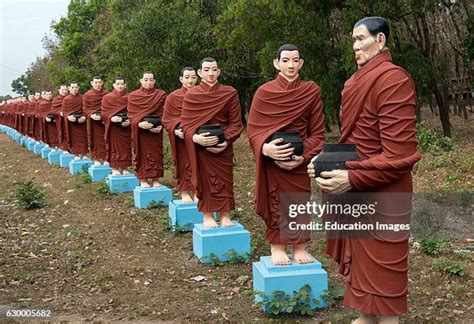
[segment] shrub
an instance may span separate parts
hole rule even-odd
[[[26,181],[22,181],[17,184],[16,193],[16,197],[20,206],[25,209],[29,210],[34,209],[40,209],[46,205],[45,200],[45,194],[41,188],[40,188],[30,180]]]

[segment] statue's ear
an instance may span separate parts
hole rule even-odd
[[[377,41],[379,49],[380,50],[384,49],[386,46],[386,37],[384,33],[380,32],[377,36]]]
[[[280,70],[279,65],[279,60],[280,59],[276,58],[274,59],[273,60],[273,66],[276,68],[274,69]]]
[[[200,78],[202,78],[202,70],[200,69],[198,69],[197,73]]]

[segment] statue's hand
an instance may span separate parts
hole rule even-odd
[[[228,145],[227,141],[224,142],[219,144],[218,144],[214,147],[210,147],[206,148],[206,150],[212,153],[219,153],[225,150]]]
[[[193,142],[199,144],[199,145],[208,147],[209,146],[213,146],[217,144],[219,140],[217,136],[209,136],[210,134],[210,132],[205,132],[207,133],[198,134],[194,134],[193,137]]]
[[[292,147],[290,143],[289,143],[282,145],[278,145],[276,144],[281,143],[284,141],[282,138],[278,138],[268,143],[264,143],[262,149],[262,154],[271,158],[277,161],[287,161],[293,153],[294,152],[294,148]]]
[[[289,171],[299,166],[304,162],[304,158],[302,156],[298,156],[294,155],[293,157],[292,155],[292,160],[288,161],[275,161],[275,164],[281,168],[285,170]]]

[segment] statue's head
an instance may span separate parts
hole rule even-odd
[[[116,77],[114,83],[113,82],[113,87],[116,91],[121,92],[125,90],[126,89],[126,85],[125,81],[123,77],[119,76],[120,77]]]
[[[200,69],[198,69],[198,75],[201,77],[202,81],[210,85],[212,85],[216,83],[220,75],[221,71],[218,67],[216,59],[215,59],[211,57],[206,57],[201,61],[200,65]]]
[[[74,81],[70,83],[69,90],[70,94],[75,96],[76,95],[79,93],[79,88],[80,90],[79,84],[76,82]]]
[[[180,81],[183,86],[188,89],[194,87],[196,83],[197,79],[197,75],[195,70],[191,67],[185,67],[181,70],[181,74],[179,78]]]
[[[94,76],[91,82],[90,83],[93,89],[97,91],[101,91],[103,86],[103,80],[101,76]]]
[[[69,90],[68,89],[67,85],[62,84],[64,85],[60,85],[60,87],[58,91],[61,96],[65,96],[67,95]]]
[[[34,97],[34,99],[38,100],[41,99],[41,92],[35,92]]]
[[[52,98],[52,94],[51,90],[45,90],[44,92],[43,99],[48,100],[46,101],[50,101]]]
[[[362,66],[372,59],[375,56],[382,51],[386,49],[386,45],[389,34],[389,27],[387,21],[381,17],[373,16],[375,17],[367,17],[360,20],[355,24],[352,32],[353,48],[355,54],[355,58],[358,65]]]
[[[149,71],[145,71],[142,75],[142,77],[140,80],[141,86],[145,89],[151,89],[155,87],[156,80],[155,80],[153,72]]]
[[[34,97],[34,95],[30,94],[29,96],[28,94],[28,99],[29,101],[33,101]]]
[[[277,51],[276,56],[273,61],[274,66],[285,79],[292,81],[298,77],[300,69],[301,69],[304,63],[303,59],[300,55],[298,47],[294,45],[290,44],[285,44],[280,47]]]

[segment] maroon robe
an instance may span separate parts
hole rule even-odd
[[[410,76],[406,71],[392,63],[390,51],[385,50],[363,66],[346,81],[342,94],[341,118],[342,126],[341,143],[354,143],[362,160],[347,162],[350,183],[354,191],[363,192],[380,197],[383,201],[378,203],[378,218],[394,215],[400,219],[409,219],[411,208],[412,178],[411,173],[413,165],[420,159],[420,154],[417,150],[415,106],[416,102],[415,87]],[[408,272],[408,255],[409,251],[408,234],[395,239],[388,239],[378,234],[374,239],[328,239],[326,249],[327,253],[340,265],[339,270],[345,277],[347,282],[344,303],[348,306],[362,312],[382,316],[395,316],[407,312]]]
[[[141,87],[128,95],[128,116],[131,123],[132,141],[132,145],[134,156],[133,164],[137,177],[141,180],[149,178],[158,178],[163,177],[164,173],[163,166],[163,133],[153,133],[148,130],[139,128],[138,125],[146,116],[155,115],[162,117],[164,103],[166,98],[166,93],[159,89],[145,89]]]
[[[324,128],[323,105],[321,100],[319,87],[313,81],[302,81],[299,77],[290,83],[280,74],[276,79],[266,83],[259,88],[254,96],[249,115],[247,131],[256,161],[256,189],[254,195],[255,211],[262,217],[266,224],[266,241],[272,244],[300,244],[309,240],[309,231],[289,231],[289,221],[295,221],[285,213],[282,214],[280,202],[283,199],[303,200],[302,203],[309,200],[311,192],[311,181],[307,174],[307,165],[311,157],[319,153],[324,143]],[[278,131],[298,131],[302,140],[304,148],[303,154],[304,162],[298,167],[290,171],[279,168],[271,158],[262,156],[262,148],[265,143],[269,142],[273,134]],[[288,195],[282,197],[283,192]]]
[[[89,140],[91,156],[92,160],[106,160],[106,149],[104,137],[104,125],[103,121],[95,121],[90,118],[93,113],[101,110],[101,103],[102,99],[108,92],[103,90],[99,91],[92,89],[83,94],[83,110],[87,118],[88,127],[89,133]]]
[[[235,88],[217,83],[211,86],[202,81],[201,84],[188,90],[184,97],[181,120],[185,137],[185,141],[191,163],[192,181],[199,199],[198,208],[201,212],[225,212],[235,209],[233,186],[233,143],[240,135],[243,129],[241,121],[239,97]],[[228,144],[225,150],[217,154],[207,151],[205,147],[194,143],[192,139],[198,128],[207,124],[220,124]]]
[[[69,146],[66,135],[66,123],[64,118],[60,114],[62,110],[62,102],[66,96],[59,95],[53,98],[52,103],[51,109],[49,113],[55,117],[55,122],[56,130],[58,141],[58,148],[64,151],[69,151]]]
[[[43,139],[41,135],[42,133],[42,125],[39,114],[38,114],[40,102],[41,103],[44,99],[40,99],[35,102],[33,117],[33,136],[36,141],[43,141]]]
[[[181,113],[184,96],[188,89],[184,86],[174,91],[168,95],[165,102],[162,122],[164,127],[167,129],[170,141],[172,154],[172,158],[174,166],[174,172],[173,177],[177,180],[176,189],[181,192],[188,191],[194,191],[194,187],[191,180],[191,170],[189,158],[184,139],[177,137],[174,132],[181,120]]]
[[[37,113],[38,119],[40,122],[40,132],[42,141],[43,141],[51,147],[57,146],[57,136],[55,136],[52,133],[51,136],[48,136],[48,129],[54,127],[54,125],[47,125],[53,123],[46,122],[46,116],[49,112],[51,110],[52,102],[51,100],[41,100],[38,105]]]
[[[106,148],[106,159],[112,168],[126,168],[132,165],[131,132],[131,127],[122,127],[120,123],[112,123],[110,118],[119,113],[127,113],[127,108],[128,94],[126,90],[119,92],[115,89],[110,93],[106,94],[102,99],[101,109],[102,119],[105,125],[105,132],[104,137]]]
[[[79,94],[75,95],[69,94],[63,99],[62,106],[63,118],[65,122],[66,137],[68,142],[69,148],[70,153],[77,155],[87,155],[88,151],[87,124],[85,123],[71,122],[66,118],[72,113],[83,113],[82,103],[82,96]]]
[[[28,102],[27,119],[27,125],[28,133],[29,137],[34,138],[34,132],[35,134],[34,125],[34,120],[36,101],[37,103],[36,99],[32,99],[32,101]]]

